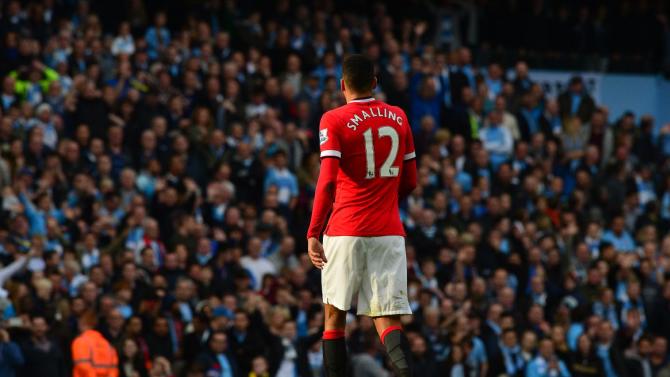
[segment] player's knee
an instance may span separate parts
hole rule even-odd
[[[346,312],[338,309],[332,305],[324,304],[325,320],[325,330],[344,329],[346,324]]]

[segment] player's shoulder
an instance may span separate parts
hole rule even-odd
[[[346,116],[346,115],[351,113],[351,112],[355,111],[356,107],[354,104],[350,103],[345,103],[330,110],[325,112],[324,114],[330,114],[334,116]]]
[[[405,112],[401,107],[393,105],[383,101],[378,101],[380,105],[386,109],[384,112],[388,118],[392,119],[399,127],[409,129],[409,120]]]
[[[387,106],[390,111],[392,111],[401,116],[404,117],[405,120],[407,120],[407,116],[405,112],[401,107],[390,104],[386,102],[380,101],[382,103],[386,106]]]
[[[342,106],[334,109],[329,110],[323,113],[321,120],[322,124],[326,123],[329,126],[333,127],[338,126],[341,122],[343,111]]]

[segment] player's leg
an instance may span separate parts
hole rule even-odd
[[[394,370],[397,377],[405,377],[412,376],[411,355],[407,339],[402,329],[400,316],[411,314],[407,293],[407,267],[404,238],[399,236],[369,237],[365,248],[366,260],[366,272],[361,283],[358,299],[358,314],[372,317],[381,340],[385,347]]]
[[[332,305],[324,304],[324,311],[325,323],[323,337],[323,361],[326,377],[342,377],[346,376],[347,366],[347,356],[345,336],[346,312],[339,309]]]
[[[324,367],[327,377],[345,377],[347,372],[347,358],[346,345],[344,333],[346,321],[346,311],[350,309],[353,294],[357,291],[360,284],[360,274],[358,270],[358,262],[360,254],[356,252],[359,242],[358,237],[332,237],[324,236],[324,252],[328,261],[322,269],[322,290],[324,306],[324,322],[323,347]]]
[[[373,318],[375,326],[380,337],[380,339],[385,348],[392,366],[397,377],[408,377],[412,376],[412,363],[410,346],[406,336],[403,331],[401,322],[399,316],[385,316]]]

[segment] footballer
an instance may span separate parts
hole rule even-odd
[[[400,316],[411,314],[407,293],[407,264],[405,250],[404,230],[399,215],[398,203],[416,187],[417,176],[412,132],[404,110],[372,98],[377,82],[372,61],[361,55],[350,55],[344,60],[340,85],[347,104],[322,115],[319,133],[321,168],[316,189],[311,220],[307,235],[309,256],[313,264],[321,270],[325,321],[323,340],[324,367],[327,377],[346,376],[347,362],[344,334],[346,313],[355,297],[357,314],[371,317],[397,376],[402,377],[412,376],[409,346],[401,325]],[[323,232],[323,245],[318,241]]]

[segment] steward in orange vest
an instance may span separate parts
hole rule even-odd
[[[97,320],[94,313],[85,313],[79,320],[79,329],[82,333],[72,342],[73,373],[73,377],[118,377],[119,373],[118,366],[118,358],[116,350],[112,346],[98,331],[94,330]]]

